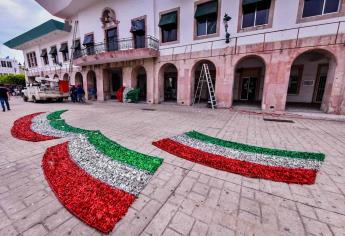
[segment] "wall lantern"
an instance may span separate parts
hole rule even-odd
[[[226,12],[223,18],[223,22],[225,29],[226,35],[226,39],[225,43],[227,43],[227,45],[230,41],[230,33],[228,33],[228,22],[232,19]]]

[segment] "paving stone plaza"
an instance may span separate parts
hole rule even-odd
[[[86,129],[99,130],[107,137],[130,149],[164,159],[163,163],[132,205],[123,219],[118,223],[109,235],[191,235],[195,236],[210,235],[345,235],[345,123],[341,121],[330,121],[319,119],[289,118],[293,123],[272,122],[263,120],[264,115],[238,112],[225,109],[214,110],[165,104],[158,105],[136,104],[125,104],[114,102],[91,102],[85,105],[68,103],[25,103],[18,98],[11,99],[12,111],[0,114],[0,236],[16,235],[101,235],[101,233],[85,224],[66,210],[57,199],[47,183],[41,167],[42,157],[47,148],[56,144],[63,143],[62,139],[33,143],[12,138],[10,131],[14,121],[23,116],[37,112],[46,112],[67,109],[61,116],[72,126]],[[185,160],[161,150],[151,144],[155,141],[181,134],[194,130],[219,138],[258,146],[291,150],[325,153],[326,157],[317,176],[315,184],[311,185],[289,184],[267,180],[251,178],[218,170]]]

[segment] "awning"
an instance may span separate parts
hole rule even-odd
[[[75,40],[71,48],[72,49],[76,49],[81,47],[80,42],[80,40]]]
[[[57,48],[56,47],[52,47],[50,50],[49,54],[52,55],[56,55],[57,53]]]
[[[42,50],[40,57],[47,57],[47,50]]]
[[[162,15],[159,22],[159,26],[162,27],[170,25],[176,25],[177,23],[177,12],[175,12],[177,11],[166,14]]]
[[[267,2],[270,0],[243,0],[242,6],[253,4],[263,2]]]
[[[62,43],[59,51],[62,52],[68,52],[68,47],[67,43],[63,43],[63,45]]]
[[[213,14],[217,14],[218,6],[218,2],[216,1],[211,1],[206,3],[198,5],[195,13],[194,17],[197,18]]]
[[[129,31],[134,32],[145,31],[145,21],[144,19],[142,20],[132,20],[131,25],[131,30]]]
[[[94,41],[93,34],[89,34],[91,35],[86,35],[84,38],[83,45],[89,45],[94,44]]]

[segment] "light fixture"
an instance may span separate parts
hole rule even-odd
[[[223,18],[223,23],[225,28],[226,36],[225,34],[226,38],[225,43],[227,43],[227,45],[230,41],[230,33],[228,33],[228,22],[232,19],[226,12]]]

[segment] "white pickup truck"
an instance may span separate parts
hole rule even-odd
[[[23,99],[26,103],[28,101],[36,103],[38,101],[57,101],[61,102],[69,97],[69,92],[68,81],[56,80],[48,78],[38,77],[36,77],[34,83],[28,84],[26,88],[22,90],[23,94]]]

